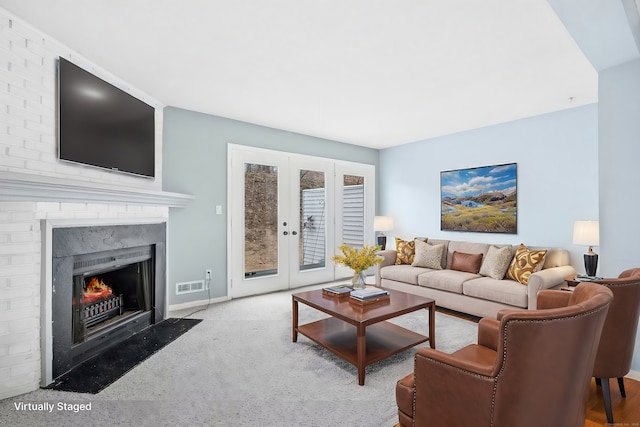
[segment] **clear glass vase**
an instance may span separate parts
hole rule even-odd
[[[366,277],[365,273],[361,271],[362,272],[355,272],[352,279],[352,287],[355,289],[362,289],[366,287]]]

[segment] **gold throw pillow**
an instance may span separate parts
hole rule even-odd
[[[507,278],[518,281],[520,283],[526,285],[531,274],[541,270],[544,264],[547,251],[545,250],[530,250],[522,243],[517,250],[507,272]]]

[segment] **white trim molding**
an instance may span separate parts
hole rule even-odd
[[[36,201],[74,202],[89,203],[95,202],[108,203],[116,203],[173,207],[184,207],[195,197],[186,194],[136,188],[123,186],[116,187],[95,183],[80,183],[76,180],[6,172],[0,172],[0,200],[25,201]]]
[[[638,381],[640,381],[640,371],[636,371],[632,370],[625,376],[628,378]]]

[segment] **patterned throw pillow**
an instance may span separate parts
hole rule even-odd
[[[455,270],[477,274],[479,271],[482,263],[483,253],[475,254],[465,253],[454,251],[452,257],[451,270]]]
[[[397,265],[406,264],[411,265],[413,262],[415,254],[415,243],[416,239],[410,241],[406,241],[396,237],[396,260],[395,264]],[[428,239],[422,240],[426,243]]]
[[[520,283],[526,285],[531,274],[541,270],[544,264],[547,251],[545,250],[535,250],[531,251],[522,243],[517,250],[507,272],[507,278],[518,281]]]
[[[513,258],[512,251],[512,246],[510,245],[499,248],[492,245],[488,250],[482,265],[478,274],[499,280],[503,280]]]
[[[415,256],[411,265],[414,266],[435,269],[439,270],[442,269],[441,261],[444,249],[444,244],[432,245],[416,239],[415,244]]]

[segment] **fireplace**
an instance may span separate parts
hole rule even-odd
[[[166,287],[166,228],[164,223],[115,225],[90,227],[67,227],[53,228],[51,240],[52,264],[51,317],[51,374],[45,382],[52,381],[77,365],[123,341],[132,335],[163,319]]]

